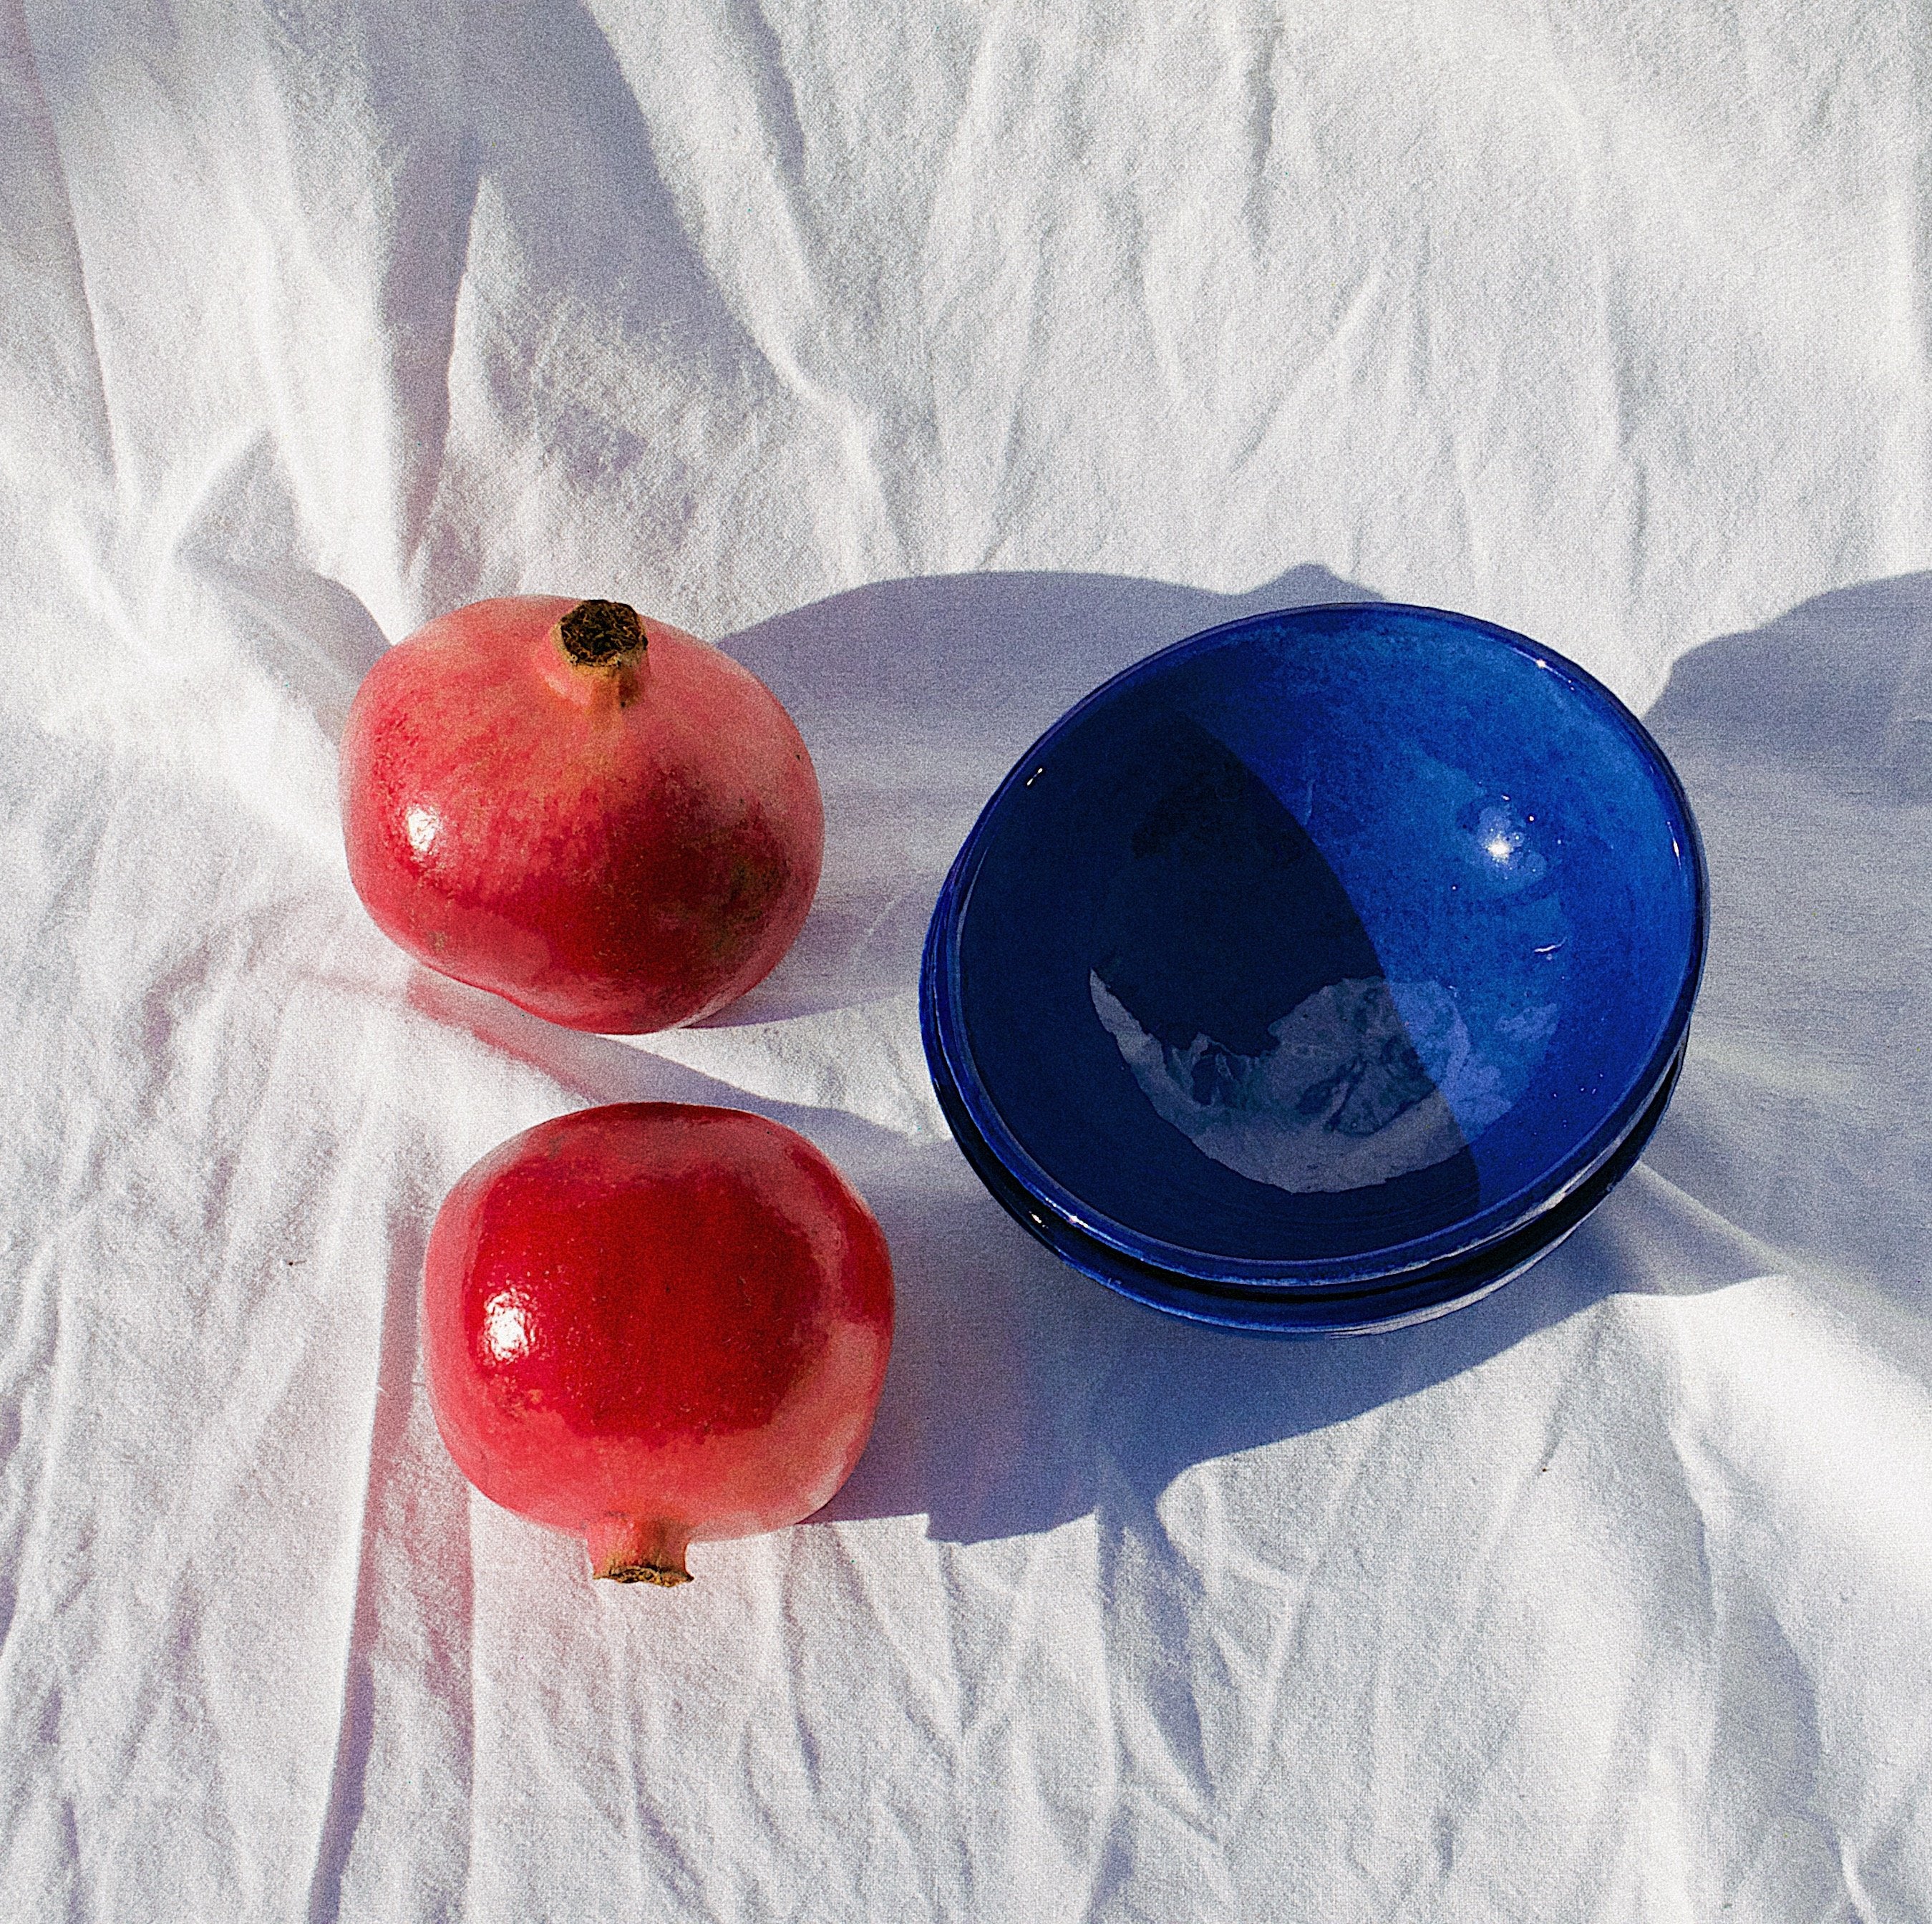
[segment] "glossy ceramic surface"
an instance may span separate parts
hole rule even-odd
[[[984,811],[949,877],[930,931],[922,987],[934,1081],[967,1154],[1006,1206],[1078,1267],[1160,1306],[1245,1326],[1348,1329],[1413,1320],[1484,1292],[1568,1233],[1641,1147],[1669,1095],[1702,967],[1707,911],[1703,862],[1686,799],[1660,751],[1610,691],[1551,651],[1490,625],[1432,610],[1370,604],[1292,610],[1212,630],[1137,664],[1072,710],[1018,765]]]

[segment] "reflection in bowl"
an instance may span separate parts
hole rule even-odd
[[[1482,622],[1432,610],[1372,604],[1300,610],[1232,623],[1149,658],[1086,699],[1028,751],[988,804],[947,878],[928,939],[922,998],[934,1082],[964,1149],[1018,1218],[1082,1268],[1144,1300],[1241,1326],[1354,1329],[1435,1311],[1492,1287],[1562,1235],[1654,1126],[1682,1052],[1703,955],[1707,909],[1702,856],[1684,793],[1654,742],[1609,691],[1548,649]]]

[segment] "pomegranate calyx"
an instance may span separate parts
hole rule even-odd
[[[656,1566],[619,1564],[596,1572],[597,1577],[623,1583],[642,1581],[665,1587],[673,1587],[692,1581],[688,1571],[680,1568],[665,1568]]]
[[[689,1539],[686,1531],[661,1521],[646,1521],[614,1513],[598,1520],[585,1533],[595,1578],[625,1583],[646,1582],[668,1588],[692,1581],[684,1562]]]
[[[560,621],[557,631],[560,645],[569,659],[580,667],[614,671],[634,664],[646,650],[648,640],[636,610],[627,604],[610,600],[591,599],[578,602]]]
[[[646,667],[648,639],[640,616],[628,604],[595,598],[577,603],[550,628],[539,648],[538,667],[545,682],[571,704],[593,714],[622,711],[638,697]]]

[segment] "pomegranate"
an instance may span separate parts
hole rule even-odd
[[[832,1163],[796,1132],[746,1112],[665,1103],[595,1107],[538,1125],[500,1145],[460,1178],[440,1209],[427,1249],[422,1333],[431,1407],[451,1456],[478,1491],[513,1512],[585,1538],[596,1576],[670,1584],[685,1581],[687,1544],[768,1531],[801,1520],[827,1501],[851,1472],[868,1437],[890,1350],[894,1296],[888,1249],[878,1224]]]
[[[478,602],[433,620],[386,653],[363,680],[350,713],[341,753],[344,829],[351,880],[378,925],[427,966],[572,1028],[644,1032],[699,1019],[745,993],[775,966],[802,926],[818,880],[824,838],[820,793],[806,745],[781,703],[749,671],[688,634],[615,602],[521,595]]]

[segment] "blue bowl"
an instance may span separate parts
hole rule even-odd
[[[1336,1333],[1418,1320],[1484,1293],[1567,1235],[1630,1165],[1663,1111],[1682,1056],[1704,955],[1708,907],[1703,859],[1687,798],[1655,742],[1608,690],[1552,651],[1493,625],[1440,611],[1376,604],[1297,610],[1228,624],[1148,658],[1085,699],[1036,742],[989,802],[947,877],[928,936],[922,982],[922,1026],[935,1088],[968,1158],[1015,1218],[1078,1268],[1141,1301],[1202,1320],[1291,1333]]]

